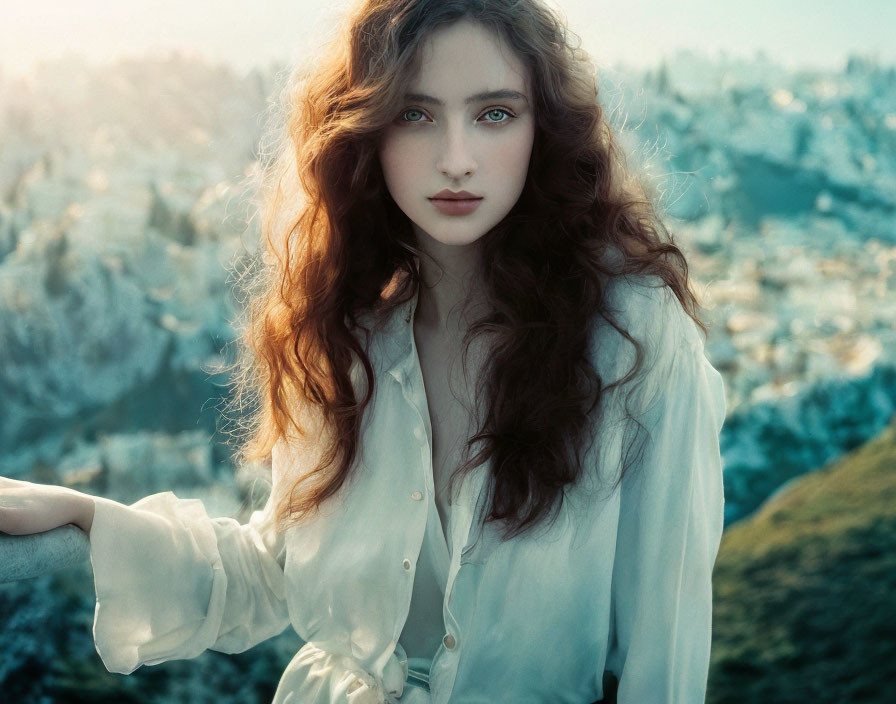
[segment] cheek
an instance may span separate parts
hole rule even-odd
[[[515,140],[504,149],[500,151],[497,157],[502,169],[508,176],[509,180],[521,181],[525,179],[529,163],[531,157],[534,135],[528,134]]]
[[[513,165],[519,170],[526,171],[531,155],[531,144],[528,144],[513,151],[510,155],[513,161]]]
[[[410,141],[398,138],[384,140],[379,151],[379,157],[384,176],[388,182],[399,182],[411,178],[410,174],[418,163],[420,158],[414,159],[415,152],[419,156],[419,147],[416,151]]]

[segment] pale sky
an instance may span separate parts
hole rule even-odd
[[[348,0],[37,0],[0,0],[0,72],[19,76],[41,59],[57,58],[73,51],[95,64],[122,57],[169,52],[175,49],[216,61],[227,62],[244,71],[256,65],[301,59],[328,35],[337,15]],[[896,0],[751,0],[737,3],[714,0],[546,0],[567,16],[570,28],[582,38],[583,45],[599,65],[623,63],[633,66],[649,66],[680,48],[698,49],[714,57],[720,50],[731,56],[753,56],[758,49],[786,66],[840,67],[850,52],[874,56],[886,64],[896,64]]]

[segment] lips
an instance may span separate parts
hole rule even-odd
[[[447,189],[445,189],[430,198],[432,200],[480,200],[483,198],[472,193],[465,191],[454,192]]]
[[[455,198],[431,198],[430,201],[438,211],[444,215],[455,216],[468,215],[474,212],[479,206],[483,199],[481,197],[467,198]]]

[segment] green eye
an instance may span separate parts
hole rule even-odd
[[[412,113],[416,113],[422,117],[418,119],[404,120],[407,122],[417,122],[421,121],[423,114],[422,110],[416,109],[409,109],[402,113],[402,119],[407,115]]]
[[[503,108],[494,108],[482,113],[488,123],[493,124],[502,124],[508,122],[517,117],[508,110]],[[410,108],[402,112],[398,119],[402,122],[407,123],[413,123],[422,122],[426,115],[423,110],[415,108]],[[418,118],[408,118],[407,116],[416,114]],[[499,119],[504,116],[508,119]]]
[[[486,117],[486,121],[492,124],[502,124],[508,122],[516,117],[516,116],[509,111],[503,108],[494,108],[487,111],[484,115]],[[499,117],[504,114],[508,119],[490,119],[493,117]]]

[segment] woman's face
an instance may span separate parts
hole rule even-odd
[[[535,121],[530,102],[532,98],[525,65],[497,35],[482,25],[466,19],[436,30],[421,46],[420,69],[410,85],[404,108],[384,133],[378,153],[387,188],[395,202],[409,218],[419,242],[421,237],[430,237],[444,244],[461,245],[473,243],[501,221],[516,203],[525,183],[535,132]],[[452,204],[433,198],[446,190],[454,192],[466,191],[480,200]]]

